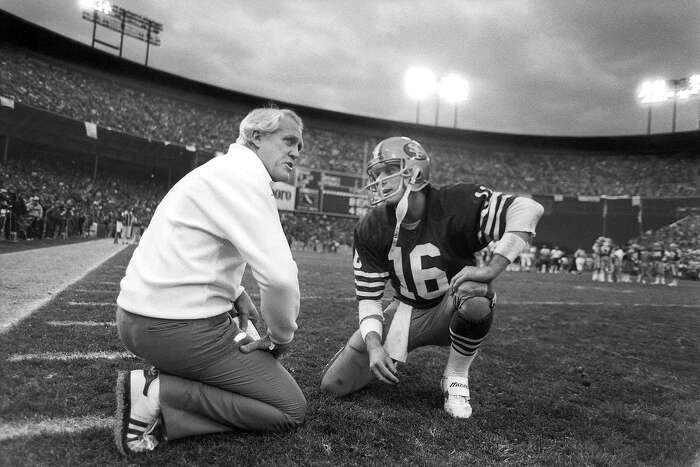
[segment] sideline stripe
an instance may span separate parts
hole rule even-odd
[[[59,434],[74,433],[96,428],[111,428],[114,419],[94,416],[87,416],[85,417],[53,418],[45,419],[30,419],[22,421],[6,422],[0,424],[0,441],[3,441],[19,437],[31,437],[43,434]]]
[[[33,361],[41,360],[54,361],[94,360],[104,359],[108,360],[129,359],[139,359],[130,352],[111,352],[102,351],[98,352],[50,352],[27,354],[12,354],[6,360],[10,362]]]
[[[111,244],[108,239],[77,243],[3,254],[3,287],[0,287],[0,301],[5,306],[0,306],[0,335],[4,334],[22,320],[48,303],[64,291],[96,270],[106,262],[125,249],[125,246]]]
[[[116,326],[116,322],[113,321],[109,322],[84,321],[83,321],[48,321],[48,325],[57,327],[80,326],[98,327],[111,326]]]

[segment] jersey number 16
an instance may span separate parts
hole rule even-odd
[[[396,246],[390,250],[388,258],[392,261],[396,275],[400,283],[400,294],[407,298],[415,300],[417,296],[426,300],[434,299],[442,295],[449,286],[446,273],[438,267],[422,268],[422,257],[437,257],[441,255],[439,249],[431,243],[417,245],[406,255],[401,247]],[[437,286],[428,291],[428,282]],[[407,259],[406,264],[403,262]]]

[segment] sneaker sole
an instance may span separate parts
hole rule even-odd
[[[129,425],[130,413],[130,372],[126,371],[119,371],[115,391],[117,404],[115,415],[114,428],[113,426],[116,447],[121,454],[128,457],[130,453],[126,445],[126,436]]]

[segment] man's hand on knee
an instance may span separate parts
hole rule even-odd
[[[243,353],[250,353],[256,350],[262,350],[270,352],[276,358],[278,358],[289,349],[291,343],[282,344],[274,343],[268,334],[259,340],[253,340],[248,335],[240,341],[242,344],[238,349]]]
[[[244,290],[233,303],[233,309],[231,315],[239,317],[239,325],[242,330],[247,331],[248,321],[249,321],[256,325],[259,319],[259,313],[255,305],[245,290]]]

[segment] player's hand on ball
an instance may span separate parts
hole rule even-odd
[[[374,375],[381,381],[388,384],[397,384],[399,381],[397,375],[397,369],[393,360],[386,352],[382,346],[368,348],[370,364],[370,368]]]

